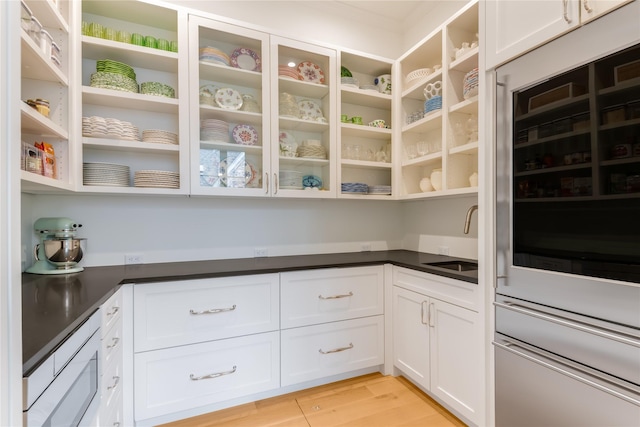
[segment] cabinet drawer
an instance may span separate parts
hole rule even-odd
[[[478,285],[471,283],[435,275],[401,267],[393,266],[393,285],[426,295],[466,308],[476,311],[479,309],[479,298]]]
[[[350,268],[313,270],[301,272],[291,272],[281,274],[281,325],[282,329],[369,316],[383,314],[383,297],[384,281],[383,266],[367,266]]]
[[[101,408],[114,407],[115,397],[119,395],[123,386],[122,369],[122,364],[118,363],[115,363],[110,366],[103,373],[100,385]]]
[[[118,360],[122,360],[122,322],[119,320],[108,332],[101,341],[101,364],[103,371],[108,368],[108,366]]]
[[[278,274],[259,275],[135,285],[134,290],[134,350],[138,352],[231,337],[271,331],[279,329],[279,303]]]
[[[122,291],[118,291],[108,299],[101,307],[101,313],[102,317],[101,322],[101,335],[103,338],[118,321],[121,317],[122,297]]]
[[[102,405],[99,411],[97,426],[102,427],[113,427],[124,426],[123,421],[123,403],[122,392],[117,392],[108,405]]]
[[[383,364],[384,360],[384,342],[383,315],[286,330],[281,331],[282,351],[282,377],[281,382],[283,387],[293,384]]]
[[[279,332],[266,333],[136,354],[134,358],[135,368],[135,420],[141,420],[223,401],[279,387]]]

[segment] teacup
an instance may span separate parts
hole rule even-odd
[[[378,119],[379,120],[374,120],[368,123],[369,126],[374,127],[381,128],[385,128],[385,124],[386,125],[384,120]]]
[[[351,120],[353,124],[363,125],[362,117],[358,116],[353,116]]]
[[[391,94],[391,75],[389,74],[379,75],[374,81],[374,82],[377,87],[379,92],[382,93],[387,94]]]

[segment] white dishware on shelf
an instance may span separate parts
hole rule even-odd
[[[422,192],[428,192],[433,191],[434,188],[429,177],[425,177],[420,180],[420,181],[419,185]]]
[[[439,191],[442,189],[442,169],[434,169],[431,174],[430,176],[431,184],[432,185],[434,190]]]
[[[469,179],[470,187],[477,187],[478,185],[478,174],[479,173],[475,172],[469,176]]]

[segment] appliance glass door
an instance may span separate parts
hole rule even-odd
[[[496,199],[497,293],[640,328],[640,231],[640,187],[634,183],[640,172],[640,149],[640,119],[637,109],[640,99],[640,25],[630,23],[629,14],[637,14],[640,7],[635,1],[496,69]]]

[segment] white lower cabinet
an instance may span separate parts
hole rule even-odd
[[[223,401],[242,396],[278,388],[280,380],[279,357],[279,332],[272,332],[139,353],[134,356],[135,382],[134,398],[136,419],[147,419]]]
[[[482,331],[479,325],[479,317],[478,313],[432,297],[428,295],[408,290],[398,286],[393,286],[393,336],[394,366],[415,383],[438,399],[451,409],[475,423],[480,421],[479,417],[482,401],[481,397],[483,389],[482,380]]]
[[[384,364],[384,317],[376,316],[290,329],[281,331],[282,351],[282,374],[281,386],[285,386]]]

